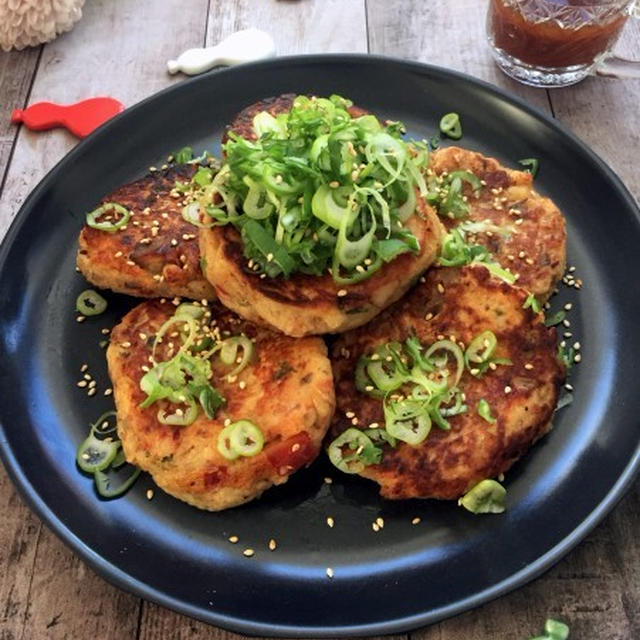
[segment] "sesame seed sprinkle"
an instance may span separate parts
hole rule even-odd
[[[332,568],[331,567],[327,567],[326,569],[326,573],[327,577],[331,579],[332,578],[334,577],[334,572]]]
[[[420,523],[421,522],[421,518],[419,517],[414,517],[411,522],[412,525],[416,525]]]
[[[345,297],[347,294],[347,290],[345,289],[341,289],[337,292],[337,296],[340,297]]]
[[[238,536],[236,535],[231,535],[230,537],[229,535],[228,541],[233,544],[236,544],[239,540]]]
[[[154,493],[153,489],[148,489],[146,492],[146,498],[149,500],[153,499]]]
[[[335,523],[334,522],[334,518],[330,516],[326,518],[326,522],[329,527],[329,528],[333,528]]]
[[[250,548],[246,548],[245,550],[244,548],[243,555],[246,557],[252,557],[255,553],[255,551],[254,550]]]
[[[272,539],[269,540],[268,547],[270,551],[274,551],[277,547],[277,545],[276,540],[272,538]]]

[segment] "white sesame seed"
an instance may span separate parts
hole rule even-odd
[[[375,522],[372,523],[372,528],[374,532],[378,532],[380,529],[379,525]]]
[[[530,363],[526,363],[524,366],[524,367],[526,370],[530,370],[533,369],[533,365]]]
[[[419,517],[414,517],[411,522],[412,525],[416,525],[420,523],[421,522],[421,518]]]
[[[511,393],[512,389],[511,387],[507,385],[504,389],[505,394],[507,394]]]
[[[111,396],[113,392],[113,389],[111,388],[106,388],[104,392],[104,396]]]
[[[84,322],[86,319],[86,317],[82,315],[80,315],[76,317],[76,321],[79,323]]]
[[[88,384],[86,380],[81,380],[77,382],[77,386],[82,388],[87,386],[87,384]]]
[[[255,552],[253,549],[249,548],[245,549],[244,548],[243,555],[246,557],[251,557],[253,556]]]
[[[270,551],[274,551],[276,549],[277,545],[276,540],[272,538],[272,539],[269,540],[268,547]]]
[[[337,293],[337,294],[338,297],[342,297],[346,296],[348,292],[344,289],[340,289]]]
[[[334,572],[332,568],[331,567],[327,567],[326,569],[326,573],[327,577],[331,579],[332,578],[334,577]]]
[[[334,527],[334,521],[333,517],[330,516],[326,518],[326,522],[330,529]]]
[[[87,393],[88,396],[92,396],[95,395],[96,391],[96,389],[94,388],[90,388]]]
[[[331,484],[333,483],[333,479],[330,477],[325,477],[324,480],[325,484]]]
[[[581,346],[580,342],[576,342],[573,344],[573,348],[576,350],[580,350]]]
[[[238,536],[236,535],[231,535],[228,539],[229,542],[233,544],[236,544],[239,540]]]
[[[574,362],[578,363],[580,362],[582,358],[580,353],[579,353],[574,356]]]
[[[146,492],[146,498],[149,500],[153,499],[154,493],[153,489],[148,489]]]

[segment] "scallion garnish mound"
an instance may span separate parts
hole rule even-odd
[[[353,102],[336,95],[326,98],[297,96],[289,112],[274,116],[264,111],[254,116],[253,125],[258,140],[248,140],[230,132],[224,151],[226,159],[223,168],[203,189],[200,205],[213,225],[233,224],[240,232],[244,242],[244,254],[256,274],[290,277],[294,273],[321,275],[330,271],[336,284],[349,284],[365,280],[401,253],[421,251],[418,240],[404,224],[416,211],[416,191],[424,198],[427,189],[422,173],[428,162],[428,151],[425,143],[402,140],[404,126],[398,122],[383,124],[373,115],[352,116],[349,110]]]
[[[184,303],[178,306],[174,314],[160,327],[155,336],[152,351],[153,367],[141,378],[140,387],[147,397],[139,406],[144,409],[161,400],[166,405],[158,409],[157,420],[165,425],[186,426],[195,421],[201,409],[211,420],[224,404],[226,400],[212,384],[213,372],[212,365],[214,358],[219,361],[218,366],[224,369],[224,377],[231,382],[250,363],[253,356],[253,342],[244,335],[222,338],[218,329],[210,324],[210,311],[197,303]]]
[[[484,331],[473,338],[465,349],[450,339],[441,339],[426,347],[415,335],[402,342],[394,341],[380,345],[373,352],[360,356],[355,371],[355,386],[358,391],[382,400],[385,422],[383,427],[363,430],[348,428],[329,445],[328,452],[330,459],[337,468],[348,473],[359,473],[367,465],[380,463],[383,455],[383,442],[394,448],[399,441],[416,447],[427,438],[433,424],[444,430],[450,430],[449,418],[468,411],[465,395],[458,385],[466,369],[473,377],[481,377],[491,368],[501,365],[511,365],[511,360],[495,357],[498,341],[492,331]],[[495,421],[489,403],[482,399],[477,409],[478,415],[492,425]]]

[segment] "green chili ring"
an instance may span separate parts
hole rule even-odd
[[[85,316],[92,316],[101,314],[107,309],[107,301],[102,296],[92,289],[88,289],[79,294],[76,300],[76,310],[81,314]]]
[[[95,229],[112,233],[117,231],[127,224],[131,216],[131,211],[123,206],[116,203],[106,202],[92,211],[86,214],[86,224],[90,227]],[[121,216],[116,222],[109,220],[99,223],[98,219],[111,209]]]
[[[462,129],[460,119],[460,117],[457,113],[453,112],[444,115],[441,119],[439,125],[440,131],[449,138],[456,140],[460,139],[462,136]]]

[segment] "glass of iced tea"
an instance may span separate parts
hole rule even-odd
[[[640,63],[618,58],[611,53],[629,16],[640,14],[640,0],[555,0],[489,0],[487,34],[493,55],[501,69],[510,76],[526,84],[542,87],[561,87],[578,82],[590,74],[640,77]]]

